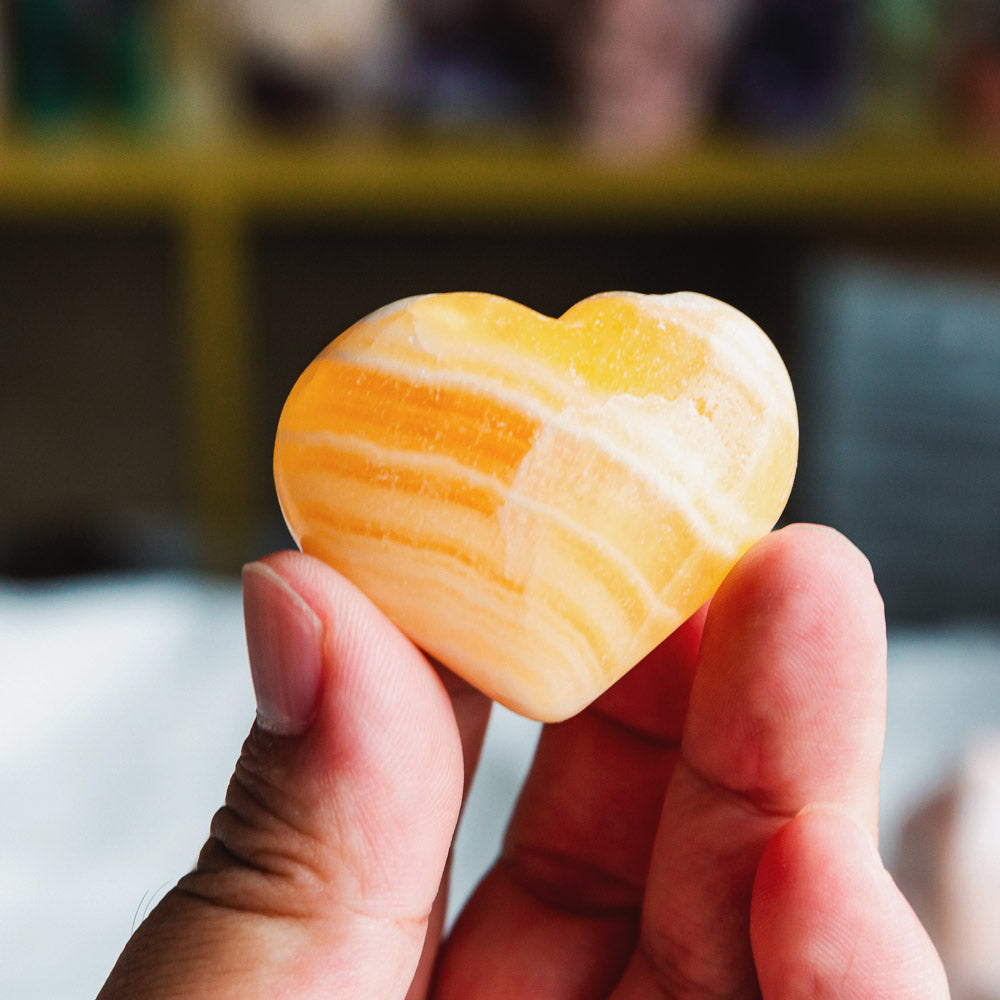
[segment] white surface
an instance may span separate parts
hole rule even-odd
[[[177,576],[97,580],[78,585],[23,588],[0,584],[0,702],[6,707],[0,745],[0,997],[16,1000],[66,1000],[95,995],[133,927],[173,882],[193,865],[254,714],[237,587]],[[971,628],[953,632],[897,635],[891,641],[889,726],[883,780],[883,844],[891,846],[903,814],[946,777],[970,734],[1000,723],[1000,634]],[[454,882],[457,897],[467,894],[497,849],[508,811],[535,744],[537,725],[496,710],[456,847]]]
[[[0,741],[0,996],[14,1000],[57,1000],[95,995],[132,927],[168,885],[191,866],[206,835],[208,820],[220,803],[239,748],[253,718],[238,596],[231,588],[193,583],[185,579],[140,579],[0,592],[0,701],[6,709]]]
[[[1000,628],[968,624],[945,630],[931,629],[892,633],[889,644],[889,688],[886,744],[882,762],[881,839],[884,853],[890,860],[904,819],[922,800],[940,789],[959,765],[966,747],[985,733],[1000,729]]]

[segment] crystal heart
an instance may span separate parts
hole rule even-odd
[[[753,322],[732,307],[698,294],[606,293],[587,298],[555,320],[503,298],[481,293],[449,293],[409,298],[377,310],[334,340],[304,372],[288,397],[277,429],[274,470],[279,501],[295,542],[354,581],[416,644],[495,699],[522,714],[549,722],[573,715],[616,681],[711,596],[742,553],[775,525],[795,477],[798,435],[795,402],[787,373],[773,344]]]

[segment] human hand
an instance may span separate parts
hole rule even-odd
[[[880,600],[865,558],[833,531],[799,524],[769,535],[743,558],[709,604],[587,710],[564,723],[546,726],[497,862],[476,891],[446,942],[441,940],[448,855],[463,795],[475,766],[490,708],[485,697],[430,663],[360,593],[325,565],[296,552],[277,553],[249,567],[244,578],[248,640],[259,714],[197,865],[141,924],[117,964],[100,998],[265,997],[437,1000],[727,997],[944,1000],[949,992],[934,948],[876,856],[878,774],[885,718],[885,628]]]

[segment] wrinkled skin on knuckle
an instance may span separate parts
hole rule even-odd
[[[221,907],[264,915],[301,917],[322,911],[324,898],[329,897],[332,872],[330,865],[331,846],[326,840],[326,831],[317,829],[311,803],[302,801],[301,781],[291,781],[292,755],[280,745],[284,738],[268,734],[255,725],[245,743],[226,792],[225,802],[212,819],[209,838],[201,851],[195,870],[181,881],[178,888]]]

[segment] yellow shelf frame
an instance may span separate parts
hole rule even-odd
[[[833,146],[816,144],[796,148],[716,142],[661,161],[614,165],[585,159],[563,146],[525,141],[493,144],[408,142],[352,138],[289,142],[237,135],[209,145],[152,139],[51,141],[0,140],[0,210],[121,213],[163,211],[180,213],[207,200],[238,218],[258,213],[283,214],[345,213],[389,219],[446,217],[571,219],[719,219],[733,221],[853,221],[875,216],[905,218],[1000,217],[1000,150],[933,142],[860,141]]]
[[[1000,228],[1000,150],[969,148],[935,142],[860,142],[790,149],[718,142],[663,161],[614,165],[586,160],[565,147],[527,141],[470,144],[331,137],[322,141],[280,141],[247,135],[225,137],[212,144],[109,136],[42,141],[6,137],[0,146],[0,215],[36,217],[163,218],[179,234],[183,332],[194,452],[195,485],[206,567],[228,570],[246,558],[252,515],[247,500],[253,367],[245,303],[246,225],[255,218],[325,218],[382,221],[493,221],[508,225],[574,222],[632,225],[679,223],[788,223],[807,226],[972,223]]]

